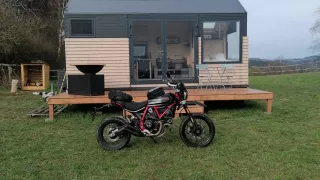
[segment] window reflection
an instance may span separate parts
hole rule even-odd
[[[229,21],[223,22],[219,21],[208,21],[203,23],[203,61],[206,62],[229,61],[240,61],[240,21]]]

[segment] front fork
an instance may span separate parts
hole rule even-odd
[[[192,123],[196,125],[197,125],[196,121],[195,121],[191,112],[187,105],[188,104],[183,104],[183,107],[185,111],[187,116],[189,116],[189,118],[190,118]]]
[[[191,120],[192,123],[196,125],[198,125],[198,123],[194,120],[194,116],[193,115],[190,111],[188,107],[188,105],[198,105],[204,107],[206,107],[206,105],[197,101],[187,101],[181,105],[183,106],[183,107],[187,115]]]
[[[195,121],[194,117],[187,105],[188,104],[184,104],[183,107],[185,111],[187,116],[191,119],[192,126],[191,127],[191,131],[194,133],[196,131],[197,127],[201,126],[196,122],[198,121]]]

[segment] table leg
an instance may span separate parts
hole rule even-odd
[[[219,68],[217,68],[218,74],[220,79],[220,83],[223,88],[226,89],[224,83],[223,82],[223,78],[222,77],[224,74],[226,69],[224,67],[222,72],[221,74]]]
[[[52,104],[47,105],[49,106],[49,119],[52,120],[54,119],[54,105]]]
[[[267,102],[267,112],[270,113],[272,112],[272,102],[273,100],[272,99],[268,99]]]

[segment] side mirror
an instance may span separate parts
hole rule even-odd
[[[167,78],[171,78],[171,76],[169,72],[166,73]]]

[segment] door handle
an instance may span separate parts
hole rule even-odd
[[[160,53],[160,57],[163,57],[164,56],[164,52],[165,51],[161,50],[158,52]]]

